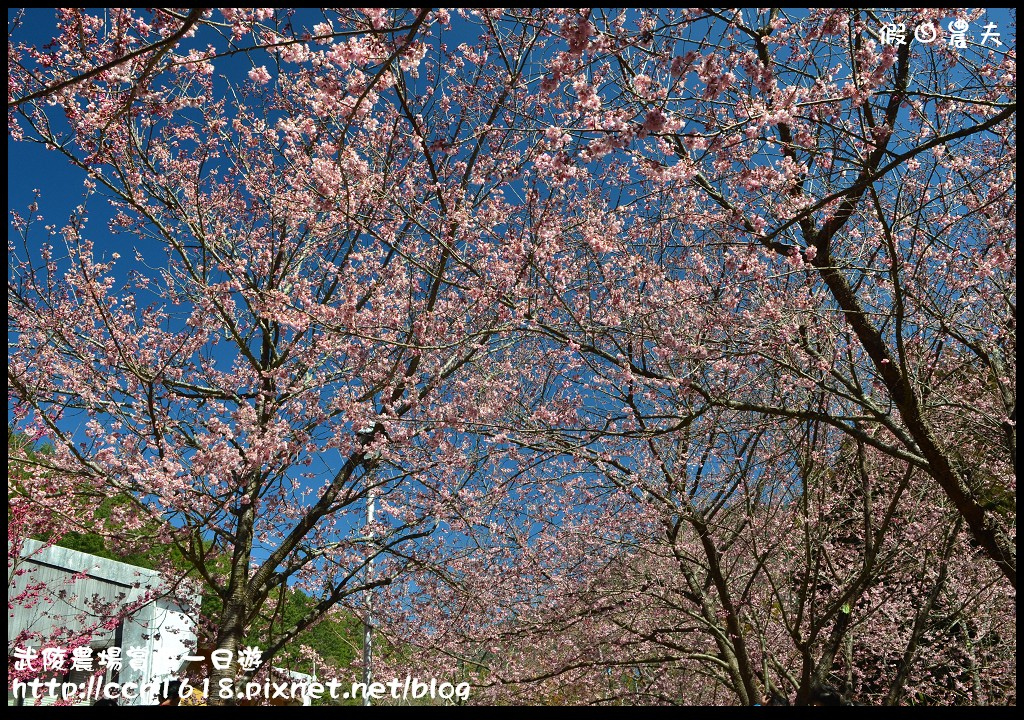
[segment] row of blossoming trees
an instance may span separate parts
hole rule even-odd
[[[9,39],[8,137],[41,145],[81,172],[85,198],[66,224],[14,211],[9,244],[9,413],[16,429],[53,446],[45,455],[11,448],[9,554],[39,529],[89,527],[123,549],[154,541],[174,547],[222,610],[205,620],[208,642],[235,651],[253,626],[262,627],[265,664],[299,633],[341,607],[362,615],[373,591],[377,626],[400,652],[378,659],[377,676],[423,674],[472,680],[477,701],[760,703],[774,694],[802,703],[825,683],[864,703],[1015,702],[1015,51],[1011,37],[1001,45],[882,44],[882,25],[983,21],[970,11],[592,10],[186,10],[61,10],[45,42]],[[282,625],[274,608],[291,586],[318,600],[300,621]],[[97,519],[97,498],[128,498]]]

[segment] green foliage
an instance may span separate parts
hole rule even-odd
[[[300,633],[275,659],[275,665],[310,674],[322,672],[322,668],[315,668],[307,658],[301,657],[299,648],[304,645],[314,649],[329,666],[336,668],[349,667],[361,651],[362,623],[352,615],[333,614]],[[298,589],[281,589],[277,595],[276,601],[250,630],[250,642],[257,644],[273,638],[278,628],[291,628],[300,622],[316,604],[316,600]]]
[[[173,567],[185,573],[189,566],[176,548],[159,545],[152,545],[128,552],[111,550],[108,540],[100,533],[69,531],[62,536],[56,544],[60,546],[149,569],[159,569],[162,560],[169,555]],[[128,497],[120,496],[107,499],[100,503],[95,513],[97,520],[109,518],[112,508],[132,502]],[[157,526],[154,520],[137,533],[140,537],[152,537],[156,535]]]

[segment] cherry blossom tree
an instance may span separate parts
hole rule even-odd
[[[176,547],[222,606],[209,638],[217,648],[235,651],[263,606],[284,586],[299,587],[317,600],[308,614],[267,639],[264,661],[335,605],[389,582],[416,558],[416,546],[458,502],[452,484],[475,455],[454,429],[455,419],[486,411],[504,368],[494,344],[510,316],[508,299],[526,262],[504,243],[529,226],[504,197],[521,166],[520,132],[495,120],[517,86],[537,31],[525,22],[500,36],[511,65],[485,64],[486,49],[451,80],[438,59],[423,63],[429,29],[449,23],[447,13],[337,13],[317,25],[308,40],[267,40],[274,81],[262,65],[224,87],[212,74],[219,53],[162,44],[133,56],[112,43],[119,36],[148,39],[131,12],[104,18],[62,13],[61,64],[45,94],[12,104],[11,133],[60,153],[84,174],[88,196],[109,199],[118,245],[103,245],[88,228],[86,202],[64,228],[38,228],[34,215],[14,217],[20,239],[9,245],[10,399],[18,424],[55,445],[49,465],[80,483],[52,513],[120,492],[132,497],[142,516],[162,520],[159,541]],[[86,56],[94,64],[112,53],[121,61],[69,83]],[[139,524],[125,517],[118,528],[122,539],[140,542]],[[376,523],[365,526],[363,505],[375,495]],[[22,48],[42,68],[53,58],[45,51]]]
[[[914,30],[983,18],[972,10],[460,10],[109,10],[104,15],[64,9],[52,46],[9,40],[9,136],[57,152],[84,176],[86,199],[63,227],[16,212],[9,249],[9,404],[16,426],[56,448],[30,483],[56,499],[43,509],[88,523],[88,499],[122,493],[134,499],[116,528],[126,544],[149,517],[224,605],[209,631],[216,646],[235,651],[253,621],[293,584],[318,601],[309,614],[286,627],[268,622],[267,659],[339,603],[361,613],[367,589],[380,588],[382,630],[439,668],[474,677],[494,700],[758,702],[777,692],[804,703],[823,682],[874,702],[1012,700],[1008,659],[997,647],[1013,624],[1009,601],[1015,589],[1015,50],[1012,43],[885,43],[880,29],[892,21]],[[99,199],[109,202],[109,230],[88,227]],[[379,518],[365,527],[362,508],[374,496]]]
[[[594,287],[595,275],[582,273],[558,289],[565,314],[542,325],[554,338],[577,343],[638,381],[684,382],[707,403],[783,418],[818,419],[927,471],[963,518],[971,535],[1015,584],[1014,515],[991,498],[1013,493],[1015,452],[1014,328],[1014,50],[917,44],[883,45],[877,33],[885,17],[827,9],[794,19],[778,12],[694,11],[583,15],[563,28],[566,48],[548,64],[547,101],[563,120],[550,183],[553,194],[576,192],[570,186],[603,178],[608,191],[552,231],[580,239],[577,262],[602,271],[605,302],[590,316],[569,304],[568,294]],[[980,476],[960,452],[961,441],[939,430],[966,413],[988,461]],[[777,393],[778,381],[823,397],[814,411]],[[922,10],[898,18],[910,27],[941,21],[947,10]],[[626,182],[634,188],[628,199],[615,192]],[[864,431],[870,427],[886,428],[885,438]]]
[[[414,613],[397,597],[393,632],[422,622],[414,643],[422,649],[416,667],[437,667],[470,678],[485,701],[497,702],[751,704],[782,695],[801,705],[812,699],[815,689],[830,685],[861,704],[1013,702],[1013,649],[1001,640],[1015,627],[1014,595],[994,566],[983,562],[944,503],[929,496],[928,479],[910,466],[897,467],[864,444],[845,443],[836,457],[827,456],[823,427],[796,428],[792,451],[776,427],[743,434],[739,429],[712,442],[700,438],[697,421],[690,428],[689,442],[662,434],[636,445],[630,467],[593,456],[588,463],[534,462],[536,486],[502,507],[485,503],[477,520],[480,544],[472,553],[451,549],[442,578],[422,583]],[[717,434],[724,425],[719,417],[705,426]],[[970,626],[973,641],[955,636]],[[964,647],[972,647],[984,660],[972,659]]]
[[[776,647],[776,667],[801,702],[830,673],[855,636],[856,599],[876,597],[877,574],[904,573],[894,602],[922,601],[902,608],[905,624],[883,631],[906,644],[889,660],[899,670],[869,692],[875,701],[900,699],[926,627],[943,624],[930,615],[946,590],[952,560],[978,563],[977,554],[963,547],[956,516],[1010,584],[1015,587],[1015,384],[1014,174],[1012,49],[884,46],[877,31],[885,17],[828,10],[804,18],[712,12],[582,14],[561,24],[562,50],[550,59],[537,95],[558,123],[544,134],[534,190],[546,207],[536,298],[530,300],[530,328],[545,339],[524,352],[534,370],[522,381],[523,411],[494,429],[496,437],[548,455],[584,456],[603,474],[613,467],[629,485],[676,476],[666,459],[638,471],[644,439],[678,443],[695,420],[721,409],[738,411],[722,431],[741,439],[744,428],[805,422],[830,439],[817,453],[835,463],[845,446],[903,473],[888,479],[890,517],[922,517],[929,534],[892,543],[912,542],[930,552],[898,567],[863,544],[846,559],[862,569],[846,579],[831,603],[818,590],[820,569],[764,560],[751,589],[788,572],[801,573],[800,622],[785,629],[799,652]],[[708,570],[722,614],[724,685],[748,703],[775,683],[756,661],[726,580]],[[511,683],[539,680],[613,661],[552,652],[554,664],[538,670],[538,637],[560,648],[567,640],[557,618],[522,641],[531,658],[504,676]],[[688,524],[705,540],[687,555],[714,566],[721,551],[697,515]],[[492,597],[502,564],[477,589],[489,607],[504,608]],[[911,27],[941,20],[939,10],[904,17]],[[592,616],[597,600],[590,599],[565,624]],[[702,490],[738,501],[720,482]],[[507,595],[513,600],[524,581],[513,572]],[[831,523],[825,524],[807,547],[821,547]],[[931,687],[920,697],[956,699]],[[918,485],[928,477],[945,499]],[[561,546],[545,556],[578,557]],[[490,664],[485,677],[502,675]]]

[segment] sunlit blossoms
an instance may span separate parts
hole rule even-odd
[[[202,641],[233,652],[259,626],[265,666],[303,630],[340,611],[372,622],[390,649],[374,659],[377,675],[430,674],[473,685],[472,703],[808,704],[827,698],[871,704],[1015,704],[1015,44],[1007,25],[1001,45],[885,44],[879,23],[981,22],[972,10],[580,9],[67,9],[13,23],[9,40],[8,137],[58,154],[84,189],[42,187],[31,208],[12,207],[9,246],[9,420],[20,441],[9,445],[9,558],[24,539],[92,529],[117,548],[166,544],[211,599]],[[287,587],[316,599],[305,615],[285,621],[275,607]],[[83,194],[70,217],[53,215],[51,197]]]

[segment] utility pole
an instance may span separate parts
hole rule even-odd
[[[363,706],[371,705],[369,689],[373,677],[372,668],[373,594],[373,588],[366,588],[366,601],[363,646],[363,681],[365,688],[363,699]],[[374,553],[372,525],[374,521],[375,501],[373,487],[367,489],[366,500],[366,515],[367,531],[370,541],[368,545],[370,556],[367,561],[366,574],[368,585],[373,579]]]

